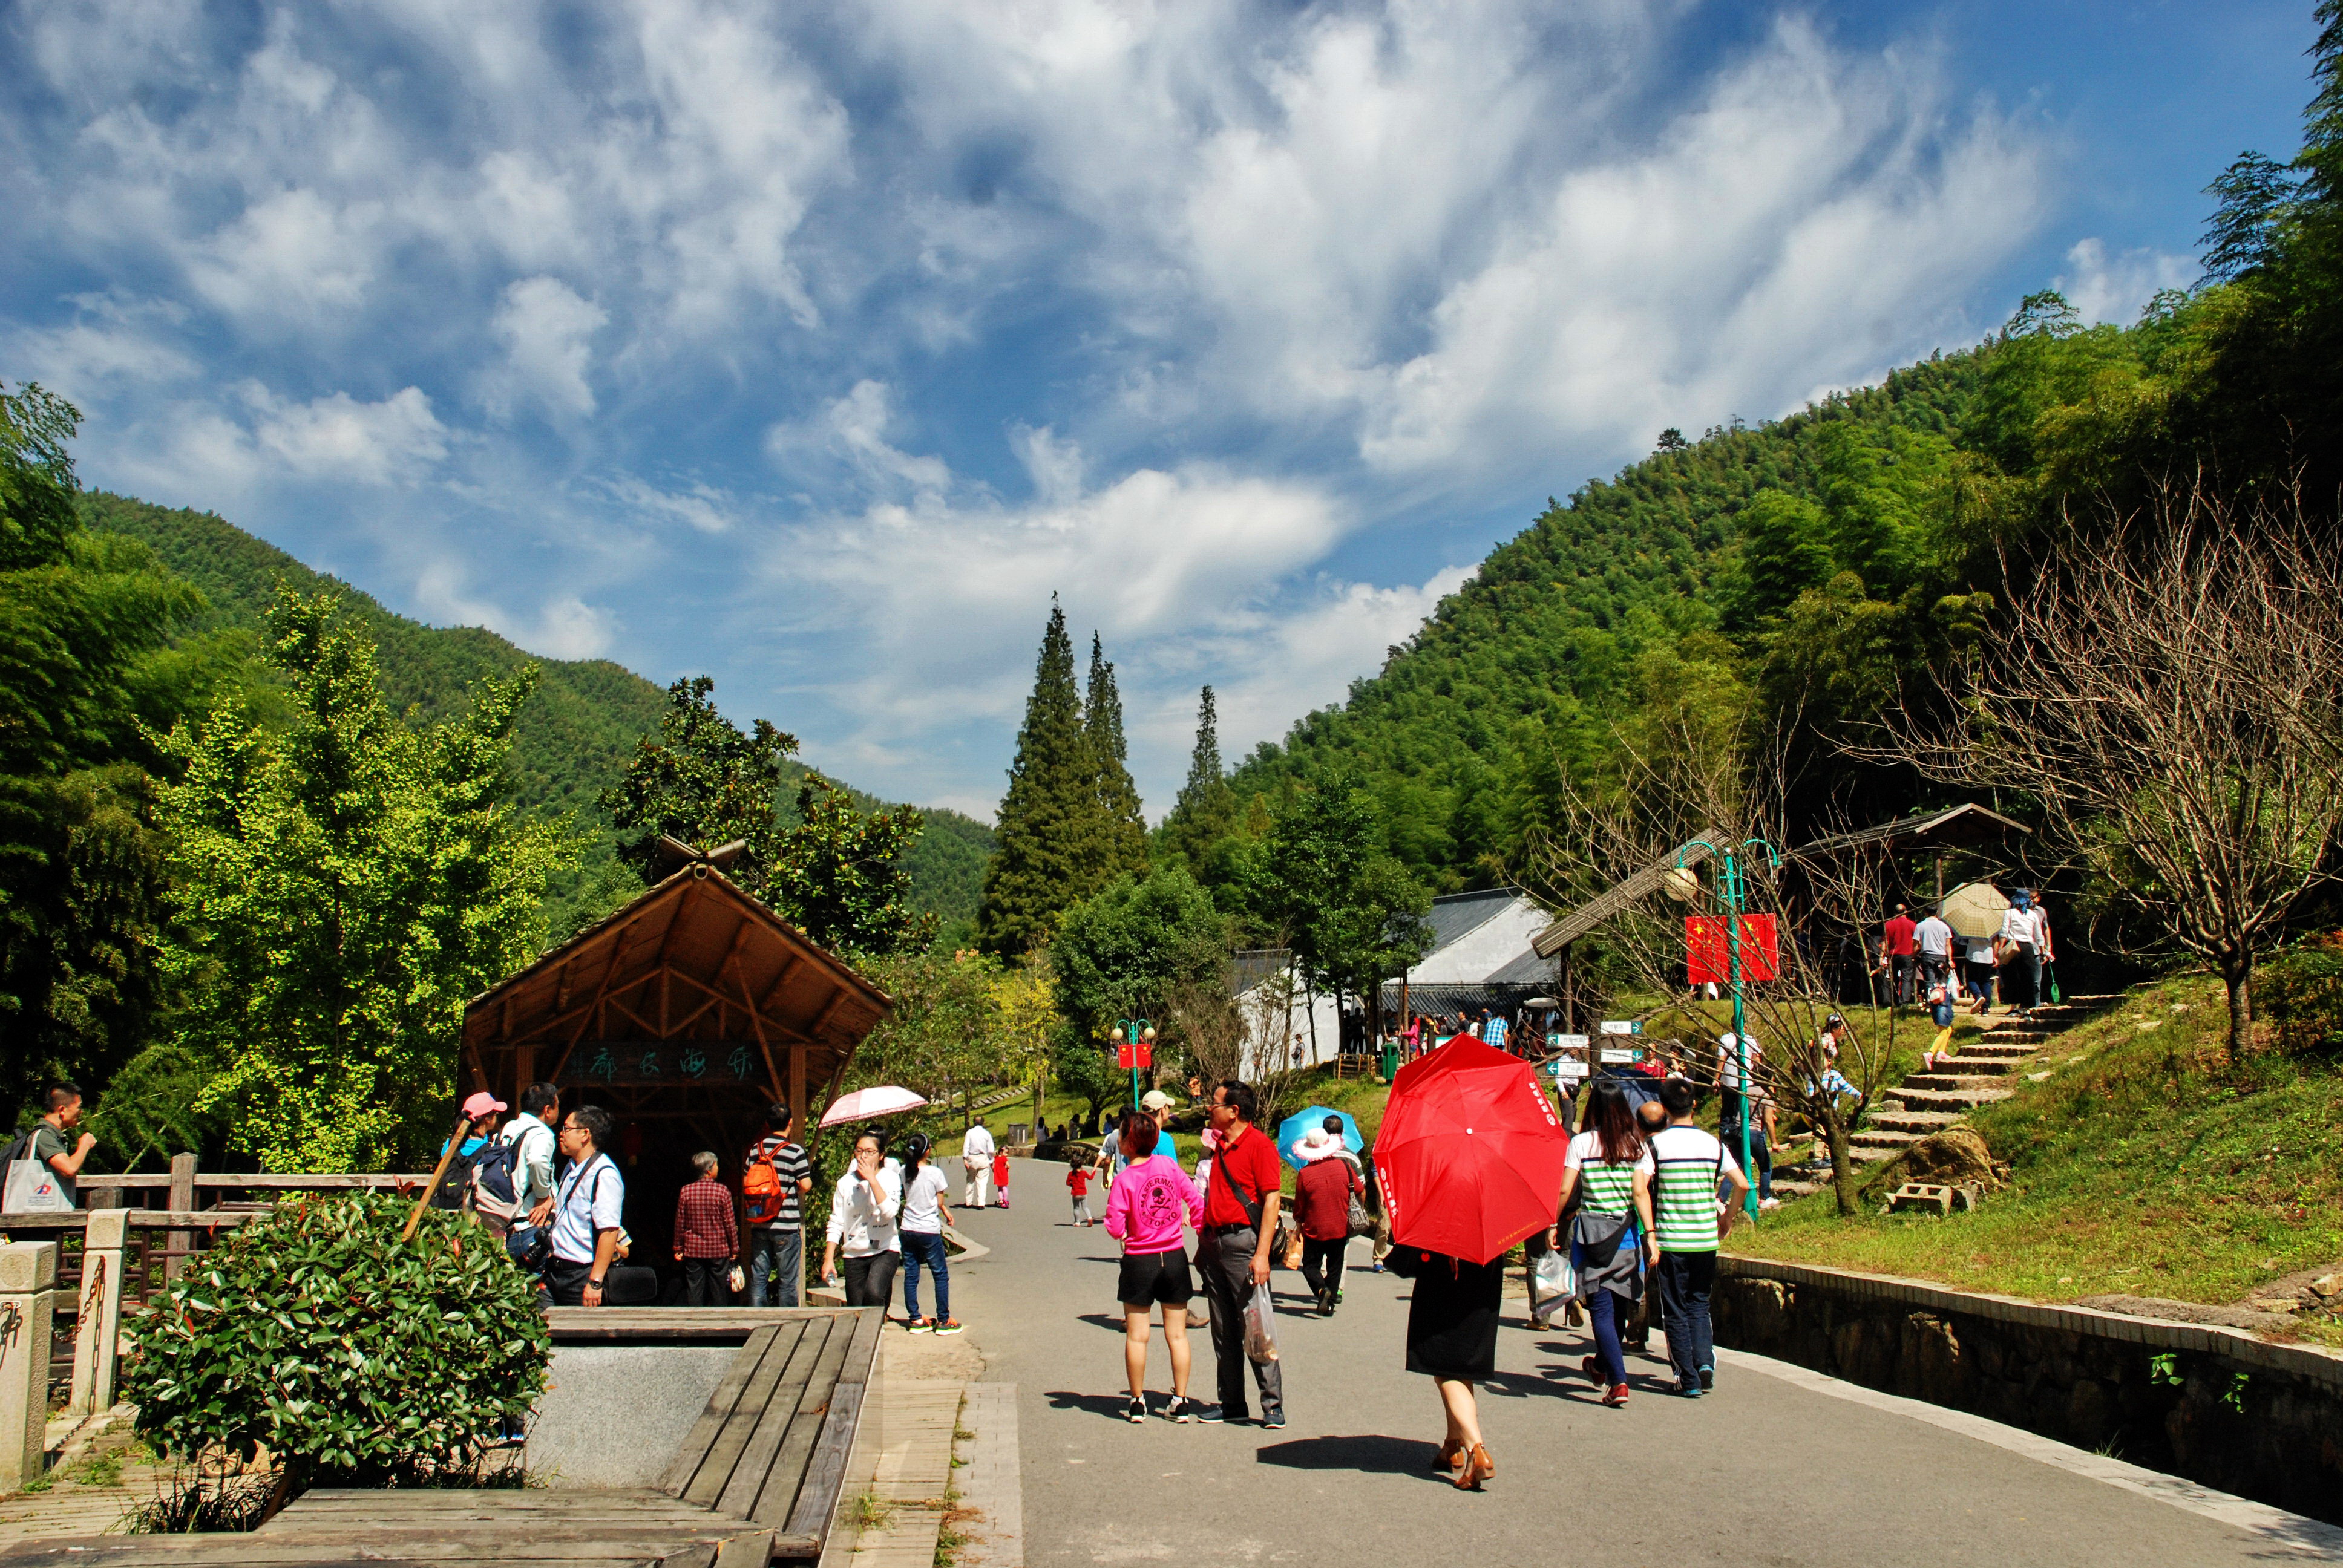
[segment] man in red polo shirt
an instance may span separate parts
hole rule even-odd
[[[1205,1191],[1205,1206],[1197,1261],[1211,1306],[1211,1332],[1217,1362],[1219,1404],[1199,1407],[1197,1420],[1207,1422],[1246,1419],[1243,1311],[1256,1286],[1269,1282],[1271,1248],[1279,1211],[1283,1168],[1270,1136],[1255,1128],[1259,1102],[1252,1087],[1232,1079],[1214,1087],[1208,1116],[1218,1142]],[[1280,1362],[1252,1365],[1260,1390],[1262,1427],[1275,1430],[1285,1426]]]
[[[1916,943],[1916,923],[1910,918],[1906,906],[1898,903],[1892,917],[1884,924],[1880,970],[1891,975],[1891,1004],[1906,1006],[1916,999],[1918,990]]]

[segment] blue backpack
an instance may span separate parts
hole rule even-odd
[[[520,1161],[518,1142],[493,1139],[471,1158],[471,1180],[475,1211],[508,1222],[522,1216],[518,1171]]]

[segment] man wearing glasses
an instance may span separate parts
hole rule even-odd
[[[564,1117],[558,1134],[558,1148],[569,1164],[556,1194],[551,1258],[547,1275],[553,1304],[598,1307],[603,1303],[605,1281],[616,1257],[622,1227],[624,1181],[614,1162],[601,1151],[613,1129],[609,1112],[591,1105],[579,1107]]]

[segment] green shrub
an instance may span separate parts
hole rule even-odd
[[[295,1485],[423,1483],[470,1473],[507,1419],[525,1416],[545,1387],[551,1339],[530,1279],[510,1261],[498,1241],[461,1215],[430,1210],[411,1242],[397,1239],[412,1203],[386,1194],[300,1196],[226,1236],[127,1323],[135,1351],[125,1367],[124,1397],[138,1405],[138,1432],[160,1451],[193,1457],[216,1445],[244,1457],[260,1443],[285,1462]]]
[[[2308,939],[2265,964],[2255,978],[2256,1010],[2271,1020],[2281,1046],[2290,1052],[2333,1051],[2343,1048],[2343,930]]]

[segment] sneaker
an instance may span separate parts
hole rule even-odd
[[[1622,1383],[1612,1386],[1603,1396],[1600,1402],[1609,1408],[1624,1408],[1629,1400],[1630,1392],[1628,1385]]]
[[[936,1320],[931,1317],[912,1320],[907,1324],[908,1332],[915,1334],[934,1332],[936,1326]]]
[[[1696,1377],[1692,1379],[1678,1379],[1674,1385],[1674,1392],[1683,1397],[1699,1398],[1704,1391]]]
[[[1589,1355],[1582,1361],[1582,1372],[1601,1384],[1604,1380],[1605,1374],[1596,1356]]]
[[[1715,1369],[1712,1366],[1704,1366],[1699,1369],[1699,1379],[1703,1392],[1713,1391],[1715,1385]]]
[[[950,1335],[962,1333],[963,1326],[955,1319],[947,1317],[940,1322],[934,1323],[934,1332],[940,1335]]]
[[[1762,1212],[1778,1209],[1781,1205],[1781,1201],[1776,1198],[1768,1197],[1761,1200],[1759,1207]]]
[[[1198,1423],[1212,1424],[1222,1423],[1224,1417],[1222,1408],[1216,1403],[1192,1405],[1193,1418]]]
[[[1126,1417],[1132,1424],[1143,1423],[1150,1412],[1143,1395],[1132,1395],[1127,1403],[1125,1412]]]
[[[1195,1418],[1195,1405],[1184,1397],[1174,1395],[1161,1412],[1164,1417],[1178,1423],[1188,1423]]]
[[[1264,1429],[1282,1430],[1287,1425],[1286,1416],[1281,1412],[1266,1414],[1262,1419],[1261,1424]]]

